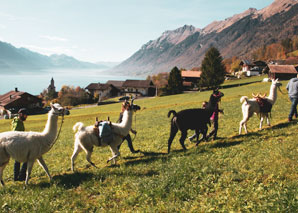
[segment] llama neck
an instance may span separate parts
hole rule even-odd
[[[217,101],[215,100],[214,99],[211,94],[208,104],[205,109],[206,109],[207,112],[209,117],[211,117],[211,116],[215,110],[217,106]]]
[[[132,118],[133,112],[130,110],[131,111],[125,110],[123,114],[123,118],[121,124],[120,122],[121,129],[122,127],[124,132],[129,132],[130,128],[131,130],[132,122]]]
[[[268,97],[267,96],[268,101],[272,104],[274,104],[277,98],[277,86],[274,84],[272,84],[270,88],[270,93]]]
[[[57,133],[57,128],[58,116],[53,114],[53,113],[51,110],[48,115],[48,119],[44,130],[42,133],[44,136],[45,137],[44,142],[48,144],[49,145],[51,145],[54,141],[56,137]]]

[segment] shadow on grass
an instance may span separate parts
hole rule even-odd
[[[90,180],[94,177],[94,174],[87,172],[80,173],[82,172],[77,172],[75,173],[69,174],[57,175],[53,177],[53,181],[59,186],[61,186],[67,189],[68,189],[79,186],[82,182]]]
[[[123,164],[128,165],[136,165],[144,163],[150,163],[158,160],[167,161],[174,157],[177,157],[177,155],[188,156],[194,154],[196,154],[206,152],[206,150],[205,149],[201,149],[195,153],[191,152],[189,152],[187,151],[198,147],[192,147],[194,148],[190,148],[187,150],[179,149],[181,150],[173,150],[168,154],[169,153],[155,152],[140,152],[144,155],[142,156],[140,156],[131,158],[132,160],[127,161]]]
[[[211,146],[213,148],[225,148],[238,145],[242,143],[244,141],[242,140],[238,140],[240,141],[226,142],[218,142]]]
[[[297,125],[297,122],[293,121],[294,122],[287,122],[278,124],[271,127],[271,129],[277,129],[286,128],[293,125]]]

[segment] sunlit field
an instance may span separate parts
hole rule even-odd
[[[121,156],[114,167],[105,162],[112,155],[108,147],[102,148],[95,147],[91,158],[98,168],[91,167],[85,159],[85,153],[81,152],[76,161],[76,173],[70,171],[70,158],[73,151],[74,135],[72,128],[75,123],[80,121],[87,125],[93,125],[96,117],[116,122],[119,115],[121,103],[71,110],[71,114],[65,118],[59,139],[50,151],[43,156],[53,178],[51,183],[42,168],[36,163],[33,168],[29,185],[25,186],[23,182],[13,182],[13,158],[4,171],[4,177],[5,187],[0,187],[0,212],[100,212],[104,211],[119,212],[131,211],[148,212],[243,212],[295,212],[298,208],[297,202],[298,174],[297,170],[298,160],[298,128],[297,119],[290,123],[286,120],[291,106],[285,88],[287,81],[282,81],[282,94],[278,91],[277,101],[272,110],[271,126],[269,127],[264,123],[264,130],[258,130],[259,120],[255,115],[248,123],[248,135],[238,135],[239,123],[242,117],[240,97],[244,95],[251,97],[251,93],[269,93],[270,83],[257,82],[249,85],[220,90],[225,94],[219,107],[224,109],[224,115],[220,115],[219,124],[218,140],[201,143],[197,146],[187,139],[185,143],[189,150],[183,151],[179,141],[180,133],[175,137],[171,149],[171,153],[167,155],[167,144],[170,128],[170,120],[167,116],[168,111],[173,109],[177,111],[189,108],[201,107],[203,101],[207,101],[212,91],[196,92],[170,96],[138,99],[134,102],[141,107],[134,118],[133,128],[138,132],[135,138],[132,134],[134,148],[143,152],[135,154],[130,153],[126,142],[120,147]],[[27,131],[43,131],[48,115],[28,116],[25,126]],[[0,132],[10,130],[10,120],[0,120]],[[193,131],[187,132],[190,136]],[[58,124],[62,121],[60,117]]]

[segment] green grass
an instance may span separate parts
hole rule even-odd
[[[188,108],[200,107],[203,101],[209,99],[210,91],[190,93],[163,97],[141,99],[134,101],[143,108],[136,115],[136,122],[132,127],[138,131],[137,136],[133,142],[135,149],[141,149],[143,153],[131,154],[125,141],[120,150],[122,158],[118,160],[118,166],[106,165],[106,161],[111,155],[109,148],[95,148],[92,158],[98,169],[89,166],[82,151],[76,161],[76,173],[70,172],[70,159],[73,149],[74,135],[71,128],[76,122],[81,121],[88,125],[93,124],[96,116],[100,119],[105,119],[109,116],[112,121],[116,121],[119,115],[120,103],[89,108],[71,110],[71,116],[66,116],[60,137],[50,152],[43,156],[53,177],[51,184],[41,167],[36,163],[33,169],[28,187],[19,182],[13,182],[13,159],[3,173],[6,187],[0,187],[0,212],[100,212],[104,211],[115,212],[179,212],[294,212],[297,207],[297,190],[298,186],[297,163],[298,158],[297,147],[297,121],[290,123],[286,122],[290,106],[287,96],[278,92],[278,99],[272,110],[271,127],[264,126],[264,130],[258,131],[259,120],[255,115],[248,123],[249,134],[238,136],[239,121],[242,119],[240,97],[244,95],[251,97],[251,93],[265,92],[269,93],[270,83],[255,83],[244,86],[221,90],[225,93],[221,105],[225,113],[219,120],[219,140],[201,143],[198,147],[186,140],[187,151],[182,151],[179,141],[180,133],[174,139],[171,153],[166,155],[170,126],[170,120],[167,116],[168,111],[173,109],[177,111]],[[47,119],[47,115],[29,116],[25,124],[27,131],[41,131]],[[0,120],[0,132],[10,130],[10,120]],[[285,86],[287,82],[283,82],[283,92],[286,93]]]

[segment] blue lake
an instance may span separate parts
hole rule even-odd
[[[143,79],[141,78],[126,76],[112,75],[107,72],[103,70],[87,69],[74,70],[60,69],[56,69],[54,70],[42,70],[39,72],[25,72],[16,74],[14,73],[10,73],[0,74],[0,95],[1,95],[15,89],[17,87],[19,91],[24,91],[29,93],[33,95],[37,95],[41,93],[45,89],[49,86],[51,78],[53,77],[55,82],[56,91],[59,91],[63,85],[74,86],[74,87],[79,86],[83,88],[87,87],[91,83],[105,83],[109,80],[116,80],[139,79]]]

